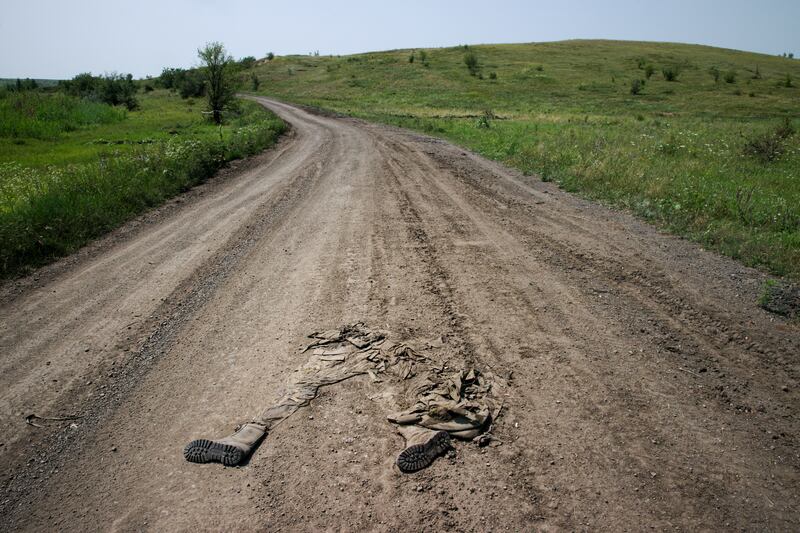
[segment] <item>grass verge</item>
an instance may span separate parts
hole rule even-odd
[[[254,154],[273,144],[286,127],[284,122],[255,102],[240,102],[241,113],[222,129],[195,122],[189,126],[197,132],[193,135],[170,135],[145,143],[130,142],[117,145],[91,145],[102,149],[88,156],[81,141],[70,139],[50,141],[64,148],[74,143],[78,148],[72,156],[80,162],[46,166],[25,166],[17,162],[0,163],[0,276],[9,277],[73,251],[92,239],[113,229],[138,214],[207,179],[228,161]],[[150,124],[159,123],[163,128],[174,127],[157,116],[145,116],[138,119]],[[162,135],[158,127],[138,131],[134,125],[133,131],[155,137]],[[99,131],[85,130],[75,134],[82,140],[88,135],[96,139]],[[172,98],[170,106],[184,106],[178,98],[161,95],[162,100]],[[42,155],[32,148],[28,156],[37,162]],[[118,126],[117,135],[126,131]]]

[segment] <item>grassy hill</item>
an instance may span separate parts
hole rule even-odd
[[[337,57],[286,56],[260,62],[252,69],[262,83],[260,93],[439,135],[529,173],[537,173],[571,191],[626,208],[662,226],[753,265],[800,279],[800,134],[791,133],[800,123],[800,61],[704,46],[663,43],[601,41],[568,41],[551,43],[487,45],[438,49],[398,50]],[[472,53],[478,65],[470,72],[464,58]]]

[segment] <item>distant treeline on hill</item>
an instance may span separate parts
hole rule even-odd
[[[35,79],[27,78],[23,79],[17,78],[0,78],[0,87],[4,86],[10,89],[17,88],[47,88],[56,87],[61,80],[49,79]]]
[[[115,73],[96,76],[89,73],[81,73],[69,80],[33,79],[0,79],[0,91],[7,93],[18,93],[32,91],[54,92],[59,91],[68,95],[117,106],[122,104],[131,111],[139,106],[135,95],[140,90],[147,92],[153,91],[156,86],[179,93],[182,98],[205,96],[206,82],[202,67],[188,69],[178,68],[164,68],[158,77],[135,80],[131,74],[124,75]],[[257,61],[252,55],[236,60],[231,60],[227,67],[234,78],[240,73],[253,67]],[[242,85],[248,80],[238,75],[237,84]]]

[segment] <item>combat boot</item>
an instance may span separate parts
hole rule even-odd
[[[197,439],[188,444],[184,450],[184,456],[188,461],[198,463],[219,462],[226,466],[236,466],[247,458],[266,433],[266,426],[255,423],[242,424],[232,435],[219,440]]]

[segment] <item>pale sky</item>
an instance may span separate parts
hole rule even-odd
[[[196,49],[208,41],[221,40],[235,57],[299,53],[343,54],[401,48],[450,46],[461,44],[532,42],[582,38],[598,38],[696,43],[773,54],[792,52],[800,56],[800,0],[538,0],[383,1],[161,0],[0,0],[0,78],[69,78],[80,72],[131,72],[137,77],[159,74],[164,66],[190,67],[196,63]]]

